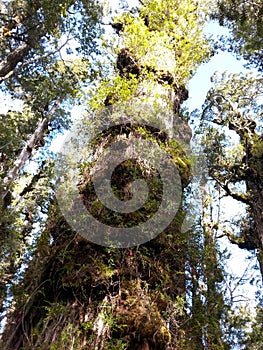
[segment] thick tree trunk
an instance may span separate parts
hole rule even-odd
[[[258,136],[255,132],[252,139],[252,136],[251,140],[247,141],[247,153],[248,159],[249,171],[246,183],[247,187],[247,192],[249,195],[249,205],[252,218],[253,218],[254,224],[251,230],[255,229],[254,232],[251,232],[251,237],[253,241],[255,247],[257,247],[257,253],[262,279],[263,281],[263,166],[262,162],[263,156],[262,152],[259,151],[260,149],[257,143],[252,141],[259,140],[262,144],[262,136]]]
[[[186,237],[181,233],[179,227],[174,223],[156,239],[135,249],[125,250],[116,249],[112,250],[99,247],[71,234],[63,219],[58,217],[52,230],[60,232],[62,242],[58,242],[50,247],[42,244],[26,275],[22,290],[28,297],[17,305],[16,311],[10,319],[3,338],[4,349],[12,350],[21,349],[49,349],[56,344],[58,349],[81,349],[85,345],[87,349],[109,349],[111,344],[120,349],[125,345],[129,350],[146,349],[181,349],[184,332],[182,326],[182,306],[176,301],[177,297],[185,298],[184,252]],[[73,346],[75,338],[78,343],[78,347]],[[173,239],[166,238],[173,235]]]
[[[127,245],[123,248],[107,247],[90,242],[75,232],[66,221],[61,212],[61,202],[58,195],[58,200],[51,209],[46,229],[38,243],[38,249],[27,270],[16,301],[15,312],[11,313],[3,337],[6,350],[47,350],[52,348],[62,350],[75,349],[114,350],[160,350],[185,349],[186,330],[184,330],[186,282],[185,267],[187,256],[187,234],[181,230],[184,219],[180,198],[177,203],[179,209],[155,238],[144,240],[142,244]],[[130,185],[137,177],[146,181],[149,189],[148,202],[142,210],[123,212],[109,211],[107,207],[98,202],[94,188],[94,176],[101,172],[94,165],[107,148],[117,140],[128,144],[136,139],[139,143],[150,140],[168,153],[169,159],[177,168],[181,178],[180,191],[189,183],[190,167],[184,146],[190,140],[190,128],[178,117],[180,104],[187,98],[187,91],[183,86],[179,87],[173,72],[167,72],[140,66],[127,48],[120,50],[117,61],[120,77],[134,80],[139,77],[137,90],[133,93],[140,105],[147,99],[149,104],[157,108],[154,113],[142,109],[139,114],[141,123],[131,122],[131,113],[121,114],[124,122],[112,129],[104,127],[98,137],[93,139],[93,153],[86,156],[89,162],[82,170],[82,177],[79,183],[77,197],[72,200],[65,195],[65,205],[71,209],[80,204],[86,207],[98,221],[109,227],[127,228],[138,226],[154,216],[161,205],[163,185],[160,173],[153,165],[147,163],[140,153],[119,164],[112,176],[111,181],[116,190],[115,195],[124,202],[130,200]],[[86,227],[92,239],[102,233],[93,229],[93,227]],[[109,94],[104,102],[110,109],[115,97]],[[164,131],[153,126],[158,117],[165,127]],[[151,77],[147,86],[147,72],[156,75],[155,79]],[[73,215],[73,222],[81,221],[81,215]],[[107,238],[108,227],[100,230]],[[170,109],[163,119],[161,110]],[[158,158],[157,164],[162,163],[164,159]],[[105,127],[103,112],[101,123]],[[174,199],[166,202],[168,207]],[[117,95],[115,103],[120,105]],[[79,155],[73,153],[71,159]],[[134,101],[131,96],[131,107]],[[160,222],[167,218],[161,217]],[[138,234],[144,235],[144,230]],[[169,174],[170,168],[165,171]],[[175,190],[172,186],[170,192]]]
[[[123,249],[117,248],[107,248],[90,243],[83,238],[74,233],[60,213],[59,207],[55,204],[48,222],[46,231],[38,245],[38,250],[27,271],[21,292],[25,297],[18,301],[15,313],[11,314],[3,338],[6,350],[31,349],[50,349],[51,345],[61,349],[96,349],[100,350],[113,349],[146,350],[183,349],[185,333],[183,329],[184,310],[182,306],[186,291],[185,280],[185,272],[187,233],[182,233],[180,228],[185,218],[180,208],[170,224],[160,235],[136,248]],[[87,168],[80,189],[83,202],[87,207],[92,200],[91,182],[93,174]],[[178,123],[179,119],[169,115],[170,119],[163,122],[174,125],[170,130],[175,130],[189,139],[189,128]],[[126,140],[132,139],[136,136],[139,140],[144,137],[139,134],[137,129],[132,130],[131,125],[121,127],[126,133]],[[189,167],[178,164],[183,186],[186,186],[189,180]],[[95,160],[113,135],[105,134],[102,143],[95,146]],[[126,188],[125,168],[113,180]],[[152,181],[153,171],[149,169],[146,176],[146,181]],[[165,146],[169,137],[157,134]],[[131,222],[136,223],[137,218],[136,214],[128,214]],[[96,214],[101,221],[107,212],[103,210]],[[178,156],[182,163],[183,149],[177,148]],[[133,161],[132,167],[138,167],[141,163],[140,159]],[[152,136],[156,141],[155,129]],[[128,221],[127,216],[123,222]]]

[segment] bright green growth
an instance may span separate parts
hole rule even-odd
[[[206,14],[209,1],[198,4],[191,0],[177,1],[164,0],[160,1],[145,1],[139,9],[119,15],[114,18],[113,26],[121,38],[110,44],[104,43],[105,46],[110,45],[114,55],[118,55],[115,70],[109,78],[104,79],[98,89],[92,93],[91,107],[95,109],[103,106],[106,98],[106,106],[115,103],[129,100],[133,97],[152,96],[154,100],[164,93],[160,89],[161,84],[164,90],[172,87],[175,91],[186,84],[193,75],[199,65],[209,59],[211,52],[208,42],[203,33],[203,28],[207,19]]]
[[[190,78],[200,63],[206,60],[209,55],[209,49],[207,41],[204,37],[202,30],[206,20],[205,13],[206,1],[199,5],[192,0],[176,1],[161,0],[163,1],[149,0],[144,2],[144,5],[140,9],[139,17],[126,14],[115,19],[115,22],[125,23],[123,34],[123,47],[129,48],[130,52],[135,55],[140,65],[160,71],[169,72],[174,75],[179,84],[186,83]]]

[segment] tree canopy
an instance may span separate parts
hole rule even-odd
[[[235,0],[219,1],[216,2],[217,5],[211,17],[217,19],[222,26],[225,26],[230,29],[232,36],[229,40],[223,40],[223,44],[222,47],[226,46],[230,51],[234,51],[239,56],[241,56],[248,60],[250,65],[256,66],[262,73],[263,67],[263,21],[262,23],[263,6],[261,0],[245,0],[239,1]]]
[[[51,197],[50,178],[52,172],[46,147],[57,133],[69,127],[70,121],[69,107],[79,103],[82,85],[89,83],[94,75],[92,54],[98,54],[97,41],[102,31],[98,23],[101,16],[101,8],[98,3],[87,1],[2,1],[0,5],[0,21],[1,25],[0,42],[0,71],[1,99],[7,106],[0,111],[0,179],[1,275],[1,304],[5,297],[7,290],[21,267],[22,261],[30,256],[30,243],[34,238],[31,233],[39,227],[46,214]],[[34,172],[27,170],[28,162],[33,157],[38,161],[37,170]],[[43,151],[38,152],[42,147]]]

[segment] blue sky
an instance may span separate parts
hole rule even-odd
[[[212,75],[216,72],[222,72],[227,71],[232,73],[236,73],[243,72],[247,69],[244,68],[245,60],[237,60],[234,55],[228,52],[223,52],[221,51],[212,57],[208,63],[204,63],[197,69],[196,73],[193,77],[188,84],[189,94],[189,98],[186,102],[186,104],[191,111],[196,108],[200,109],[205,99],[207,91],[212,87],[212,83],[210,79]],[[229,35],[228,29],[219,26],[219,24],[212,20],[205,29],[205,32],[210,35],[215,39],[219,36],[224,35]]]

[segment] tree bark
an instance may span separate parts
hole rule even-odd
[[[2,340],[6,344],[6,350],[33,349],[41,345],[43,350],[50,349],[51,344],[57,344],[59,349],[73,348],[78,337],[79,349],[84,346],[90,349],[105,350],[112,344],[118,349],[125,345],[128,350],[153,350],[175,349],[183,349],[185,333],[182,326],[184,320],[182,305],[178,300],[184,300],[186,291],[185,272],[187,233],[180,232],[184,216],[181,208],[168,227],[156,238],[135,248],[126,249],[106,248],[94,244],[75,234],[61,215],[59,207],[54,205],[44,233],[37,251],[26,273],[22,288],[28,298],[19,301],[15,313],[11,314]],[[92,194],[90,187],[93,175],[87,170],[84,175],[80,190],[84,203],[88,203]],[[112,134],[106,134],[95,147],[94,161],[99,157],[106,142],[111,140]],[[189,183],[189,169],[181,168],[181,175],[184,187]],[[140,141],[141,137],[136,130],[132,133],[131,126],[126,126],[127,140],[136,134]],[[113,180],[117,183],[124,183],[123,171]],[[175,117],[170,115],[167,123],[175,123],[173,129],[178,129]],[[98,213],[98,219],[102,220],[106,212],[104,209]],[[149,182],[153,175],[152,169],[146,177]],[[131,220],[137,221],[136,214],[129,214]],[[189,132],[184,124],[183,132],[189,137]],[[133,163],[135,167],[142,163],[136,159]],[[68,334],[67,340],[62,341],[63,334]],[[40,336],[34,337],[35,332]],[[71,324],[74,330],[70,331]]]
[[[247,182],[247,186],[248,190],[251,195],[251,201],[250,205],[251,209],[251,213],[255,223],[255,232],[254,233],[256,244],[258,248],[258,259],[262,278],[263,280],[263,188],[261,178],[260,180],[260,176],[257,180],[255,177],[254,181],[249,181]]]
[[[0,77],[4,77],[8,75],[12,75],[10,73],[14,70],[18,63],[22,62],[26,57],[32,47],[28,44],[24,43],[18,47],[7,56],[0,64]]]
[[[158,236],[140,245],[126,248],[104,247],[88,241],[74,231],[66,221],[56,201],[50,210],[45,232],[43,232],[35,254],[25,274],[21,289],[21,298],[16,301],[16,310],[9,315],[9,320],[3,335],[3,344],[8,344],[5,350],[30,350],[35,349],[48,350],[52,346],[62,350],[84,348],[98,350],[120,349],[135,350],[152,350],[185,349],[186,330],[184,329],[186,284],[185,266],[187,257],[187,239],[188,233],[181,230],[184,218],[180,197],[177,212]],[[170,151],[169,156],[175,164],[181,177],[182,188],[186,187],[190,180],[190,167],[185,150],[179,141],[190,142],[190,128],[178,117],[180,104],[187,98],[186,88],[176,86],[176,82],[172,79],[171,84],[157,76],[153,85],[153,77],[149,78],[149,86],[146,86],[147,78],[143,69],[142,77],[131,101],[133,107],[134,96],[141,102],[146,100],[159,107],[154,115],[147,115],[147,110],[141,111],[142,121],[163,115],[159,112],[170,105],[170,111],[162,122],[169,132],[163,133],[146,122],[142,125],[135,125],[129,122],[130,114],[121,115],[127,120],[121,126],[124,142],[132,141],[136,138],[141,141],[149,138],[165,149]],[[99,170],[93,167],[97,160],[116,136],[116,129],[104,130],[94,142],[92,156],[87,155],[87,159],[92,160],[83,170],[78,189],[78,198],[66,201],[69,207],[77,206],[79,198],[88,209],[93,208],[95,218],[111,227],[124,227],[137,226],[149,218],[148,214],[155,214],[156,202],[149,202],[150,212],[128,212],[126,216],[114,211],[109,212],[106,206],[97,206],[93,183],[95,175]],[[123,197],[123,201],[128,200],[129,184],[136,180],[136,169],[144,166],[140,174],[156,190],[158,199],[161,198],[163,185],[158,172],[146,163],[139,153],[126,165],[122,165],[111,178]],[[129,59],[122,62],[120,76],[128,79],[135,68]],[[161,96],[162,106],[155,96]],[[107,104],[114,98],[108,98]],[[76,220],[81,218],[73,215]],[[174,143],[168,141],[178,141]]]

